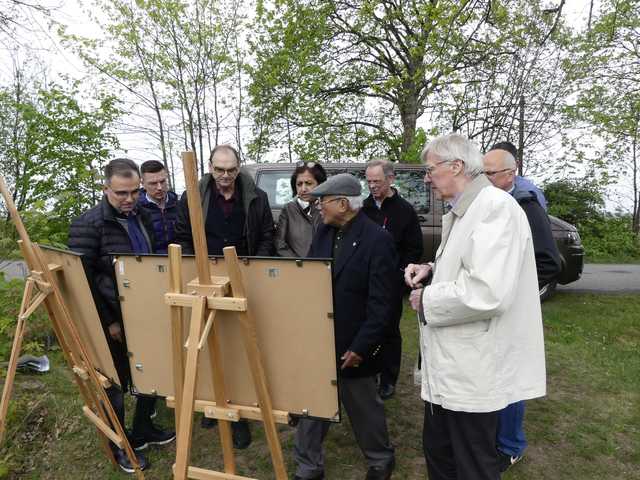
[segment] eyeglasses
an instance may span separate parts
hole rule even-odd
[[[135,189],[130,191],[123,191],[117,190],[119,191],[113,190],[110,186],[109,188],[111,191],[117,198],[121,199],[125,199],[131,196],[132,198],[138,195],[140,191],[140,188]]]
[[[345,199],[345,197],[337,197],[327,200],[319,199],[317,203],[317,207],[320,208],[332,202]]]
[[[235,175],[238,171],[238,167],[233,167],[228,169],[220,168],[222,167],[213,166],[213,172],[217,175],[222,176],[225,174],[229,174],[227,175],[231,176]]]
[[[425,170],[427,176],[431,177],[436,168],[440,165],[444,163],[449,163],[452,161],[450,160],[442,160],[444,161],[437,162],[435,165],[427,166]]]
[[[496,171],[484,171],[484,174],[489,177],[492,177],[500,173],[508,171],[512,171],[515,169],[510,168],[507,168]]]
[[[304,162],[306,161],[299,161],[296,163],[296,167],[303,167],[312,168],[316,166],[316,162],[312,161]]]

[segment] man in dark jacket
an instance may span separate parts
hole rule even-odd
[[[175,236],[175,225],[178,213],[177,196],[174,192],[169,190],[168,175],[164,165],[156,160],[150,160],[143,163],[140,168],[142,179],[142,187],[138,200],[138,207],[145,210],[151,215],[155,240],[154,245],[154,253],[163,254],[168,253],[168,245],[174,242]]]
[[[124,423],[124,403],[123,392],[130,385],[131,375],[128,359],[126,341],[112,260],[112,253],[131,253],[144,254],[153,252],[153,229],[150,217],[143,211],[136,209],[136,203],[140,188],[140,177],[137,165],[130,159],[115,159],[105,167],[105,178],[104,195],[100,203],[77,218],[71,224],[68,243],[70,249],[83,255],[82,261],[89,284],[121,384],[121,389],[114,385],[107,389],[107,393],[123,427]],[[137,450],[142,450],[150,444],[167,444],[175,438],[175,433],[162,431],[154,427],[150,418],[156,399],[149,397],[138,397],[133,422],[131,445]],[[116,459],[123,470],[129,473],[135,472],[125,453],[113,446]],[[143,456],[137,455],[142,469],[148,464]]]
[[[240,158],[237,150],[229,145],[219,145],[212,150],[209,162],[210,174],[205,175],[199,183],[208,255],[223,255],[223,247],[234,246],[239,256],[271,256],[274,251],[274,222],[266,193],[257,188],[250,176],[240,171]],[[176,239],[181,245],[185,254],[194,253],[186,191],[181,198],[176,229]],[[246,420],[232,423],[233,440],[234,446],[239,449],[247,448],[251,442],[251,434]],[[215,424],[215,420],[204,417],[200,425],[209,429]]]
[[[229,145],[219,145],[212,150],[209,162],[210,174],[204,175],[199,184],[208,250],[209,255],[222,255],[222,248],[234,245],[239,256],[272,256],[274,249],[274,222],[266,193],[257,187],[249,175],[240,171],[240,160],[238,152]],[[180,200],[180,205],[176,230],[176,240],[181,244],[184,253],[193,253],[193,241],[189,216],[186,191]]]
[[[560,257],[553,237],[549,220],[545,211],[538,201],[535,191],[525,189],[517,184],[515,179],[516,165],[516,160],[510,152],[498,147],[489,151],[483,158],[485,173],[487,177],[496,187],[509,192],[524,210],[531,230],[534,249],[539,289],[543,288],[549,283],[555,280],[561,269]],[[509,405],[499,413],[498,420],[497,445],[501,463],[501,471],[504,471],[521,459],[527,444],[523,427],[525,404],[523,400]]]
[[[418,263],[422,255],[423,244],[421,230],[417,214],[412,205],[401,197],[396,189],[392,187],[395,176],[392,163],[385,160],[373,160],[368,163],[365,172],[370,194],[364,201],[363,210],[368,217],[392,235],[398,256],[397,275],[390,322],[381,351],[382,370],[380,376],[379,391],[381,398],[385,400],[393,396],[400,371],[402,339],[400,329],[400,321],[402,313],[403,296],[406,290],[403,274],[405,267],[411,263]]]
[[[315,234],[309,254],[310,257],[334,259],[332,270],[333,282],[335,331],[340,397],[350,420],[357,442],[368,463],[367,480],[385,480],[391,477],[395,462],[394,450],[389,441],[383,402],[377,394],[376,375],[379,371],[378,354],[391,314],[392,292],[397,259],[391,236],[368,218],[360,209],[361,184],[351,174],[337,174],[313,190],[312,195],[318,197],[323,223]],[[301,419],[296,432],[294,456],[297,464],[295,480],[324,479],[323,440],[331,423],[307,419]]]

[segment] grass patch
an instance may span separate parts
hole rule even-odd
[[[560,294],[544,304],[548,390],[547,398],[528,402],[525,427],[530,445],[524,460],[509,471],[503,478],[512,480],[555,479],[640,479],[640,354],[640,296]],[[50,352],[53,370],[45,375],[18,374],[10,412],[7,437],[0,451],[0,479],[113,479],[126,477],[113,469],[101,454],[95,432],[80,414],[80,400],[59,352]],[[386,403],[390,433],[397,455],[396,479],[425,479],[426,475],[421,443],[422,407],[418,387],[413,385],[413,368],[418,347],[416,318],[405,308],[402,324],[404,339],[403,369],[396,396]],[[344,423],[332,427],[326,441],[326,479],[354,480],[363,478],[366,467],[345,415]],[[237,452],[238,474],[261,479],[273,478],[268,450],[262,428],[252,422],[254,444],[247,450]],[[222,457],[217,430],[203,430],[195,417],[192,464],[222,470]],[[153,467],[145,473],[147,479],[170,479],[176,445],[146,450]],[[293,476],[293,429],[282,425],[279,429],[290,475]],[[172,426],[173,412],[161,406],[157,423]]]

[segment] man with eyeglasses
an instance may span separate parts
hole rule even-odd
[[[142,176],[142,186],[137,205],[148,212],[152,217],[155,241],[154,253],[163,254],[168,253],[168,245],[174,242],[175,236],[175,225],[178,213],[177,196],[174,192],[169,190],[168,174],[164,164],[156,160],[150,160],[142,163],[140,169]]]
[[[334,301],[334,319],[339,392],[342,404],[347,412],[357,442],[368,464],[365,480],[386,480],[391,478],[395,463],[394,450],[389,439],[383,402],[377,393],[376,376],[380,370],[379,353],[391,312],[394,271],[397,267],[397,257],[391,236],[372,221],[361,210],[361,184],[357,178],[345,172],[331,177],[312,191],[311,195],[317,198],[323,224],[317,228],[308,257],[333,258],[332,274]],[[322,445],[331,423],[302,418],[296,431],[294,455],[297,466],[295,480],[319,480],[324,478],[324,457]]]
[[[390,323],[381,352],[382,358],[382,370],[380,374],[379,393],[383,400],[391,398],[394,394],[400,370],[402,354],[402,339],[400,329],[400,321],[402,314],[403,296],[407,292],[402,273],[408,264],[418,262],[422,255],[423,246],[421,229],[417,214],[411,203],[402,198],[397,190],[392,185],[395,178],[393,164],[386,160],[372,160],[367,163],[365,174],[370,193],[363,203],[363,212],[372,220],[392,235],[398,256],[398,265],[394,294]]]
[[[514,157],[509,151],[502,149],[492,149],[483,158],[485,174],[495,186],[511,194],[525,213],[531,230],[535,257],[538,285],[540,290],[555,279],[560,272],[561,266],[559,253],[553,237],[550,223],[547,214],[540,204],[534,191],[518,186],[516,179],[516,161]],[[527,445],[523,426],[525,407],[524,400],[511,404],[499,412],[498,425],[497,444],[500,460],[501,471],[505,471],[522,458]]]
[[[534,252],[530,228],[524,213],[511,196],[492,185],[483,172],[482,156],[476,146],[464,136],[452,134],[436,138],[423,149],[421,156],[426,165],[425,183],[430,183],[437,196],[448,202],[452,209],[442,217],[442,240],[432,265],[410,264],[405,271],[405,281],[413,290],[409,299],[419,318],[421,355],[423,360],[421,396],[425,403],[423,434],[423,447],[430,480],[499,480],[500,470],[496,439],[499,411],[511,403],[546,395],[546,381],[542,319],[538,293]]]
[[[514,180],[515,186],[522,190],[530,191],[535,195],[538,202],[543,209],[547,212],[547,203],[543,191],[535,185],[532,181],[525,177],[516,174]],[[489,151],[503,151],[509,153],[515,160],[517,156],[517,148],[510,141],[503,141],[495,144],[491,147]]]
[[[271,256],[274,252],[274,222],[266,193],[257,187],[250,176],[240,170],[240,157],[238,151],[230,145],[218,145],[212,150],[209,161],[209,174],[204,175],[199,184],[207,246],[209,255],[222,255],[224,247],[235,246],[238,256]],[[187,254],[194,252],[192,233],[186,191],[180,199],[176,235],[176,240]],[[232,423],[233,442],[236,449],[246,449],[251,443],[251,434],[247,420]],[[215,420],[204,417],[200,424],[205,428],[211,428],[216,424]]]
[[[154,238],[152,221],[147,213],[137,208],[136,204],[140,189],[140,175],[137,164],[129,159],[121,158],[110,161],[104,170],[104,195],[100,203],[72,221],[69,234],[68,245],[71,250],[83,254],[82,260],[86,275],[120,381],[121,388],[114,385],[105,391],[123,427],[125,416],[123,391],[130,386],[131,376],[124,329],[112,260],[113,253],[138,254],[153,253]],[[151,445],[167,444],[175,438],[175,432],[160,430],[152,424],[151,415],[154,410],[156,397],[138,396],[136,402],[131,437],[132,446],[137,452]],[[121,469],[128,473],[134,473],[134,469],[123,450],[112,444],[115,457]],[[146,468],[148,462],[141,454],[137,453],[138,460],[142,469]]]

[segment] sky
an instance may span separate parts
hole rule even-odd
[[[99,33],[99,29],[86,12],[96,15],[100,13],[85,0],[41,0],[37,2],[50,10],[50,15],[47,17],[32,9],[22,8],[22,12],[27,21],[17,30],[17,34],[8,42],[4,36],[0,38],[0,84],[5,84],[10,77],[12,63],[16,59],[34,63],[43,78],[53,82],[63,77],[75,79],[84,79],[85,100],[90,103],[93,85],[85,80],[92,76],[77,55],[63,47],[55,31],[55,24],[66,25],[67,32],[93,38]],[[156,144],[141,133],[137,125],[141,120],[129,116],[116,130],[121,146],[121,151],[113,152],[113,156],[126,155],[140,162],[153,158],[160,159],[160,151]],[[566,0],[563,16],[576,29],[582,28],[587,24],[590,0]],[[622,184],[619,189],[613,188],[608,208],[614,209],[624,194],[624,189]],[[176,169],[176,187],[180,188],[182,174],[179,161],[175,161]],[[543,7],[550,8],[558,5],[561,0],[542,0]],[[222,141],[236,143],[230,128],[222,137]],[[418,126],[427,126],[427,115],[418,120]],[[6,6],[8,0],[0,0],[0,9]],[[42,62],[36,63],[31,57],[40,57]],[[17,44],[22,46],[18,51],[11,46]],[[177,146],[173,156],[176,157],[180,146]],[[537,178],[533,175],[534,180],[543,181],[542,177]],[[622,198],[622,204],[628,203]]]

